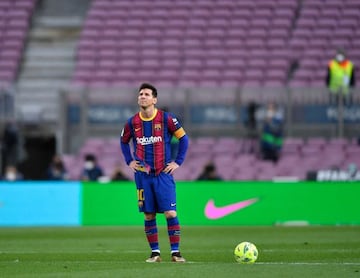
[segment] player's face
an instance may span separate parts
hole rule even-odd
[[[145,108],[152,106],[156,104],[157,98],[155,98],[152,94],[152,90],[146,88],[139,91],[138,99],[138,103],[140,107]]]

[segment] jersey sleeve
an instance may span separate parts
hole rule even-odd
[[[168,122],[168,128],[171,134],[178,139],[179,139],[179,146],[177,155],[175,159],[175,162],[179,165],[181,165],[185,159],[185,158],[187,151],[189,142],[188,137],[185,131],[178,120],[174,115],[170,114],[169,113]]]
[[[168,122],[168,130],[178,139],[182,138],[186,133],[185,131],[178,120],[173,114],[169,113]]]
[[[179,165],[180,165],[184,162],[185,158],[188,148],[189,140],[187,135],[186,134],[179,139],[179,144],[178,153],[176,157],[175,162]]]
[[[129,123],[126,123],[121,133],[120,142],[120,146],[125,160],[128,166],[133,159],[131,153],[130,145],[129,144],[132,137],[132,134],[131,129]]]
[[[130,126],[128,122],[127,122],[123,128],[121,132],[121,143],[129,144],[130,140],[131,140],[132,134]]]

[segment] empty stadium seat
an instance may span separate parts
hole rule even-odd
[[[334,1],[312,0],[254,0],[238,1],[234,0],[220,1],[181,0],[167,1],[94,0],[84,25],[78,45],[76,67],[73,78],[74,83],[95,87],[124,86],[138,86],[139,82],[146,79],[162,86],[207,87],[243,87],[241,99],[244,103],[251,100],[262,102],[272,100],[281,102],[285,99],[283,95],[270,92],[265,96],[257,90],[247,89],[262,86],[267,88],[289,86],[291,90],[291,100],[296,104],[313,103],[322,104],[327,103],[327,96],[322,92],[317,93],[303,90],[308,87],[321,88],[325,86],[326,66],[339,46],[343,46],[355,64],[360,64],[360,3],[355,0]],[[284,145],[284,156],[310,156],[316,152],[315,147],[305,147],[305,142],[299,146]],[[294,172],[304,174],[301,162],[298,170],[286,169],[282,172]],[[346,149],[346,143],[338,143],[340,147],[332,147]],[[0,63],[0,70],[7,68]],[[200,98],[194,97],[195,101],[202,102]],[[14,37],[22,35],[13,33]]]
[[[0,87],[6,87],[13,83],[17,76],[19,66],[24,48],[26,38],[30,23],[31,16],[35,6],[35,0],[17,0],[19,1],[2,0],[0,4],[0,58],[1,62],[0,67]]]
[[[173,84],[192,84],[204,86],[227,84],[227,86],[240,86],[243,82],[259,84],[284,84],[285,80],[276,76],[285,77],[288,69],[288,61],[285,56],[283,60],[286,66],[276,69],[283,73],[272,74],[266,62],[271,55],[271,51],[276,48],[279,52],[286,49],[286,42],[292,17],[297,6],[295,0],[291,4],[280,1],[216,1],[192,1],[189,5],[180,0],[172,1],[172,5],[166,5],[160,1],[155,1],[156,5],[151,1],[125,1],[120,5],[115,1],[109,1],[95,0],[88,13],[86,22],[78,46],[77,63],[73,81],[87,82],[91,85],[90,81],[79,78],[78,71],[82,70],[84,55],[99,63],[105,58],[114,60],[118,70],[126,70],[126,65],[120,64],[123,57],[115,54],[127,49],[138,50],[133,59],[138,65],[135,75],[140,74],[140,68],[149,57],[150,53],[143,52],[144,48],[148,47],[159,50],[156,58],[160,66],[153,64],[154,67],[161,68],[166,71],[169,65],[165,61],[170,58],[164,51],[173,49],[172,58],[179,60],[201,60],[202,71],[192,72],[192,75],[181,74],[180,68],[175,68],[178,72],[174,80],[168,80]],[[245,71],[244,75],[228,74],[224,77],[221,73],[229,66],[229,61],[236,57],[238,51],[246,53],[241,60],[245,68],[244,60],[250,59],[250,72]],[[116,81],[104,74],[100,74],[96,77],[105,84],[116,84]],[[167,82],[163,77],[151,76],[153,82]],[[253,48],[264,52],[258,56],[248,54]],[[148,20],[143,19],[149,14],[155,14],[160,17],[152,17]],[[279,10],[272,7],[279,4]],[[143,78],[150,78],[147,73]],[[186,70],[185,63],[181,69]],[[158,6],[162,6],[160,12]],[[89,49],[95,49],[90,53]]]
[[[281,157],[277,164],[259,159],[256,153],[252,154],[244,152],[243,148],[244,140],[232,137],[200,137],[191,139],[186,160],[182,166],[175,173],[175,178],[179,180],[195,180],[199,175],[204,165],[210,161],[214,162],[224,180],[270,180],[278,176],[285,177],[283,176],[294,177],[300,179],[305,179],[308,172],[336,167],[340,169],[346,170],[348,165],[352,163],[360,167],[360,146],[356,145],[355,140],[340,139],[310,138],[306,140],[299,138],[285,138],[283,147]],[[89,152],[97,155],[99,164],[103,166],[106,174],[110,175],[115,168],[119,166],[123,169],[129,179],[133,180],[133,175],[131,171],[124,161],[120,151],[118,138],[91,138],[86,141],[77,154],[63,156],[64,163],[69,171],[71,179],[78,179],[82,167],[84,155]]]

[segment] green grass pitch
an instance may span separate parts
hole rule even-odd
[[[159,227],[160,240],[163,262],[155,264],[148,264],[144,261],[150,253],[141,225],[135,227],[50,227],[18,228],[0,228],[0,277],[166,277],[227,277],[339,277],[360,277],[360,226],[343,226],[275,227],[211,226],[198,227],[194,226],[182,226],[181,252],[188,261],[184,264],[170,263],[169,245],[165,226]],[[233,256],[234,247],[241,241],[250,241],[256,244],[259,251],[258,261],[250,266],[236,263]]]

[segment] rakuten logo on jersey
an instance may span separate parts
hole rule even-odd
[[[160,136],[156,136],[146,137],[144,136],[140,138],[138,136],[136,139],[137,144],[144,145],[146,145],[153,144],[158,142],[162,142],[162,137]]]

